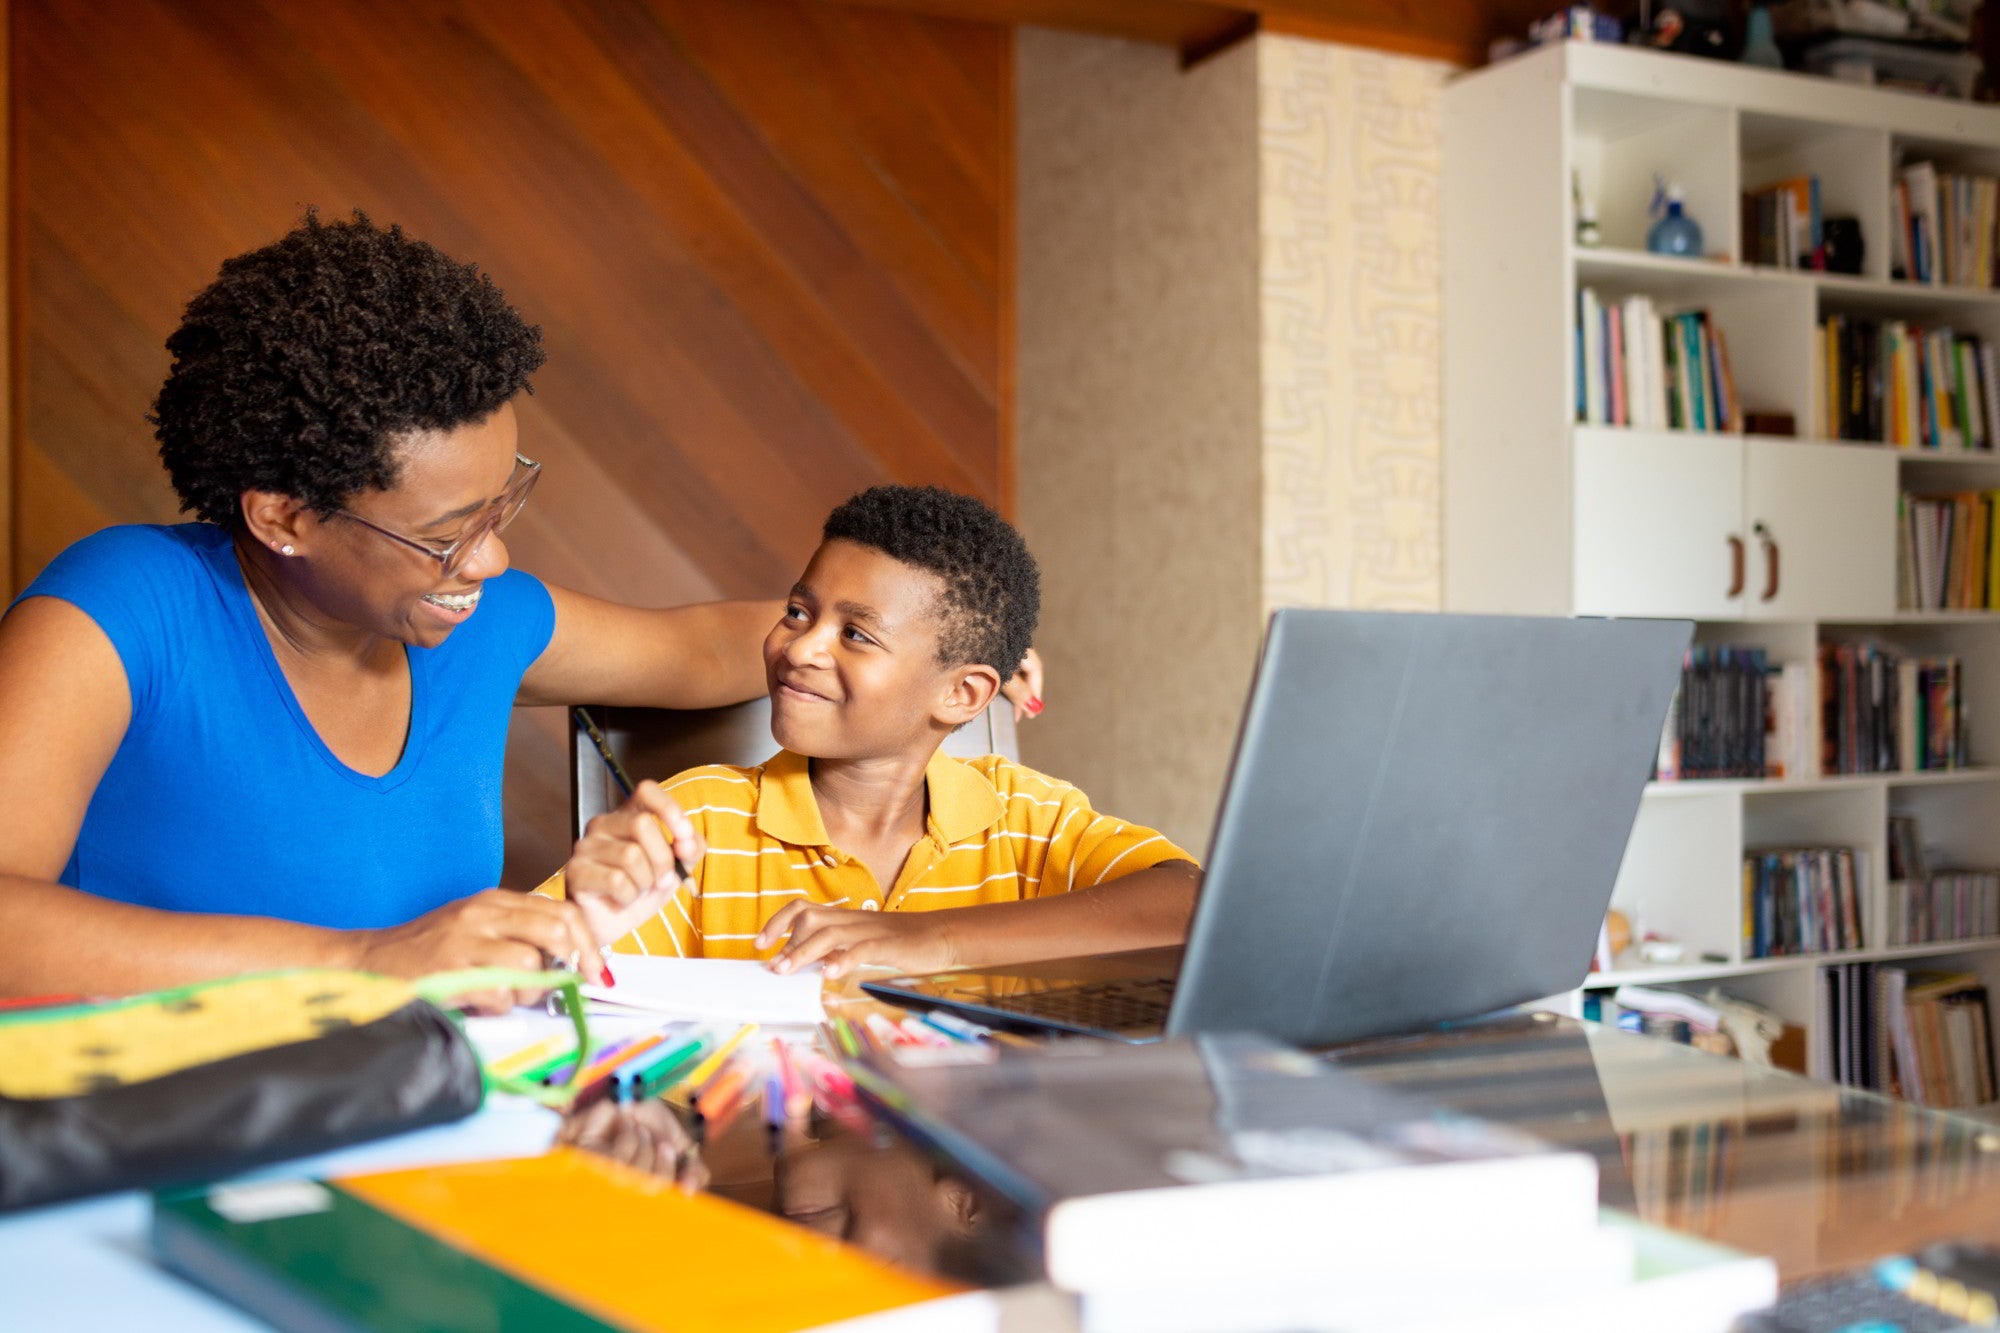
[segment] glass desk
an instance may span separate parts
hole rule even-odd
[[[1973,1238],[2000,1245],[2000,1130],[1974,1119],[1928,1110],[1634,1034],[1538,1012],[1477,1021],[1418,1036],[1375,1040],[1341,1048],[1328,1056],[1344,1067],[1408,1095],[1516,1127],[1553,1144],[1590,1152],[1600,1164],[1602,1201],[1651,1221],[1775,1258],[1787,1283],[1941,1240]],[[972,1192],[887,1131],[832,1128],[785,1142],[774,1157],[762,1124],[738,1123],[708,1150],[716,1191],[861,1244],[901,1263],[989,1287],[1033,1279],[1032,1269],[1004,1239],[1016,1220],[970,1203]]]

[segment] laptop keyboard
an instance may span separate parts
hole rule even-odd
[[[1163,1026],[1174,987],[1172,981],[1153,978],[1094,982],[1071,987],[988,998],[981,1002],[990,1007],[1081,1028],[1116,1030]]]

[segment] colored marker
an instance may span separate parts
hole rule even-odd
[[[494,1061],[488,1068],[495,1077],[507,1078],[545,1062],[551,1055],[566,1056],[572,1053],[575,1034],[566,1032],[547,1036]]]
[[[766,1079],[763,1094],[763,1108],[767,1127],[774,1137],[781,1135],[789,1119],[782,1073],[774,1071]]]
[[[734,1061],[694,1096],[693,1106],[697,1119],[713,1120],[721,1114],[721,1109],[734,1103],[751,1083],[753,1072],[749,1061]]]
[[[636,1040],[616,1052],[606,1053],[593,1060],[574,1081],[579,1092],[591,1091],[599,1086],[616,1069],[660,1045],[665,1039],[663,1033],[653,1033]]]
[[[644,1058],[620,1067],[612,1074],[617,1100],[622,1102],[642,1100],[664,1088],[678,1074],[698,1061],[707,1040],[707,1033],[698,1033],[687,1039],[676,1043],[664,1043]]]
[[[739,1028],[737,1032],[717,1048],[689,1074],[682,1086],[691,1090],[698,1089],[714,1075],[746,1039],[758,1030],[758,1023],[748,1023]]]
[[[570,1051],[559,1057],[552,1068],[541,1076],[544,1083],[551,1086],[560,1086],[571,1080],[577,1064],[576,1052]],[[642,1039],[638,1034],[598,1048],[593,1055],[593,1064],[617,1055]]]
[[[774,1040],[773,1045],[783,1087],[783,1099],[788,1116],[802,1117],[810,1111],[812,1095],[786,1045],[781,1041]]]

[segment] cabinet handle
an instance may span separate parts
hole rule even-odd
[[[1731,552],[1731,581],[1725,596],[1732,598],[1740,596],[1744,592],[1746,551],[1743,539],[1738,534],[1729,534],[1726,539],[1729,544]]]
[[[1778,545],[1765,524],[1760,520],[1752,528],[1759,539],[1765,553],[1767,577],[1761,600],[1768,603],[1776,597],[1780,584],[1780,554]]]

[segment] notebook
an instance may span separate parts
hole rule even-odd
[[[652,1330],[777,1333],[896,1312],[918,1328],[991,1329],[988,1295],[902,1270],[845,1243],[711,1195],[688,1196],[666,1181],[589,1153],[559,1148],[540,1157],[464,1163],[329,1179],[232,1182],[155,1197],[152,1244],[166,1265],[284,1330],[374,1330],[380,1333],[641,1333]]]
[[[1689,622],[1516,617],[1282,609],[1273,613],[1239,733],[1184,954],[1153,952],[863,982],[868,991],[899,1004],[950,1008],[989,1024],[1147,1040],[1166,1035],[1249,1030],[1309,1046],[1415,1029],[1574,989],[1584,979],[1692,633]]]

